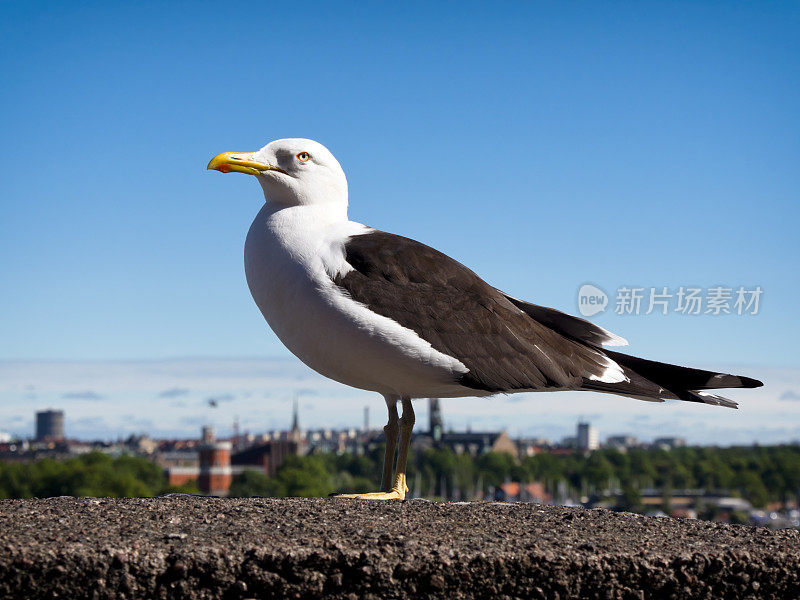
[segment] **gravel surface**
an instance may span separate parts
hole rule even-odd
[[[225,499],[177,495],[151,499],[62,498],[0,501],[0,597],[5,598],[330,598],[691,598],[800,598],[800,531],[778,531],[665,518],[649,518],[631,514],[526,504],[477,503],[385,502],[332,499]]]

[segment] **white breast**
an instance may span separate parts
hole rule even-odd
[[[370,231],[368,227],[332,216],[323,206],[276,207],[268,202],[261,210],[251,225],[245,245],[245,272],[253,298],[272,329],[290,351],[310,367],[325,376],[351,386],[387,394],[415,397],[474,395],[455,381],[456,377],[468,370],[459,360],[439,352],[414,332],[352,300],[333,283],[332,278],[353,268],[345,262],[343,245],[348,237]]]

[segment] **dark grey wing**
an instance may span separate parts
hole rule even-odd
[[[437,250],[410,239],[379,231],[351,237],[345,244],[346,261],[355,269],[333,279],[352,299],[414,331],[437,350],[460,360],[469,370],[458,382],[467,387],[491,392],[555,388],[578,389],[587,378],[601,378],[608,367],[608,359],[602,352],[568,337],[539,322],[517,306],[504,294],[485,282],[468,268]]]
[[[590,322],[554,309],[529,303],[504,294],[512,303],[540,323],[572,339],[598,347],[602,345],[619,346],[627,345],[627,340],[605,329]]]

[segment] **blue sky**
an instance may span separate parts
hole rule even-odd
[[[109,360],[190,357],[288,357],[250,299],[242,271],[242,246],[249,223],[263,200],[253,179],[204,171],[208,158],[224,150],[253,150],[278,137],[310,137],[325,143],[343,164],[351,187],[351,218],[427,242],[463,262],[513,295],[575,313],[578,286],[590,281],[611,292],[620,286],[762,286],[762,306],[758,316],[616,316],[611,310],[593,319],[630,340],[632,354],[702,366],[733,365],[800,367],[796,349],[800,197],[800,4],[740,2],[469,4],[412,4],[366,8],[354,4],[305,2],[288,4],[7,2],[0,18],[0,144],[5,162],[0,184],[0,360]]]

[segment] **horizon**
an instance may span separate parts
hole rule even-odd
[[[221,437],[229,437],[234,419],[238,417],[241,431],[260,432],[289,429],[292,402],[298,396],[302,429],[342,429],[362,426],[364,406],[369,406],[371,426],[382,427],[386,418],[383,400],[375,393],[353,389],[320,376],[298,361],[280,357],[271,359],[238,359],[221,358],[121,361],[0,361],[0,429],[24,437],[32,436],[34,411],[50,409],[65,410],[67,436],[77,439],[118,439],[142,433],[158,438],[180,437],[187,440],[198,436],[202,425],[213,425]],[[685,437],[690,444],[718,446],[787,443],[800,440],[800,430],[793,423],[800,421],[800,368],[760,368],[765,384],[763,388],[730,390],[726,395],[741,403],[738,410],[687,402],[652,403],[616,396],[606,398],[591,392],[539,392],[479,398],[448,398],[440,400],[446,427],[456,430],[505,430],[513,437],[544,437],[556,440],[571,434],[578,420],[586,420],[598,428],[601,436],[631,434],[643,440],[669,436]],[[427,421],[427,400],[414,401],[419,432]],[[744,366],[741,374],[753,373]],[[218,407],[207,405],[212,398]]]

